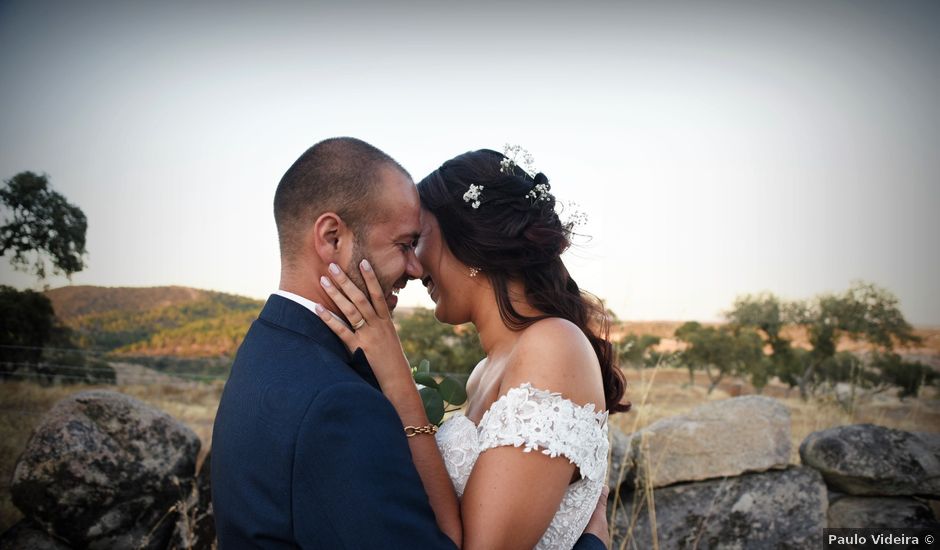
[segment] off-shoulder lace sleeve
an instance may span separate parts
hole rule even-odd
[[[607,411],[596,412],[593,404],[580,406],[556,393],[534,388],[531,384],[525,383],[499,398],[484,415],[479,426],[481,452],[494,447],[507,446],[524,447],[525,452],[538,451],[551,457],[564,456],[579,468],[582,477],[596,481],[604,478],[609,444],[606,432]]]

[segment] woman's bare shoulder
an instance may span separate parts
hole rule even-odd
[[[557,392],[577,403],[596,402],[603,397],[603,385],[597,356],[589,340],[577,325],[567,320],[559,318],[547,318],[539,321],[523,330],[514,350],[501,384],[500,393],[527,382],[540,389]]]

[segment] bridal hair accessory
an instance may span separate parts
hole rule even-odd
[[[585,212],[581,211],[578,204],[574,202],[569,202],[567,206],[571,209],[571,213],[564,225],[564,226],[568,233],[572,233],[575,228],[586,224],[588,220],[588,216]]]
[[[549,183],[539,183],[534,186],[534,188],[527,193],[526,197],[533,200],[534,202],[543,201],[548,201],[555,197],[551,196]]]
[[[550,187],[546,177],[535,168],[533,155],[527,150],[519,145],[512,145],[507,143],[504,147],[503,152],[504,157],[500,163],[500,171],[505,174],[512,175],[514,167],[518,167],[530,178],[534,181],[534,187],[526,194],[526,198],[531,199],[533,204],[543,201],[548,201],[554,198],[550,191]]]
[[[480,270],[479,269],[474,267],[470,267],[469,270],[469,277],[476,277],[478,274]]]
[[[500,172],[507,174],[513,174],[513,166],[518,166],[531,177],[536,173],[534,165],[534,159],[529,151],[518,145],[511,145],[507,143],[504,147],[503,152],[504,158],[500,163]]]
[[[437,426],[433,424],[429,424],[429,425],[417,427],[413,426],[405,426],[404,429],[405,434],[407,438],[414,437],[415,435],[424,434],[431,435],[435,434],[438,430]]]
[[[479,208],[480,204],[480,196],[484,186],[480,185],[470,184],[468,191],[463,195],[463,200],[468,203],[475,209]]]

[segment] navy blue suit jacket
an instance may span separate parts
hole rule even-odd
[[[361,350],[351,357],[342,343],[317,316],[296,302],[272,294],[239,349],[220,402],[213,431],[211,463],[213,510],[221,549],[274,548],[375,549],[379,548],[454,549],[452,541],[440,531],[413,462],[401,422],[390,402],[384,397]],[[596,537],[584,536],[575,548],[604,548]]]

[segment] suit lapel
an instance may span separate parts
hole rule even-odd
[[[323,321],[312,312],[303,306],[293,301],[272,293],[258,317],[267,322],[310,338],[335,355],[343,362],[347,364],[361,377],[376,389],[380,389],[378,382],[362,350],[358,348],[351,357],[342,341],[326,325]]]

